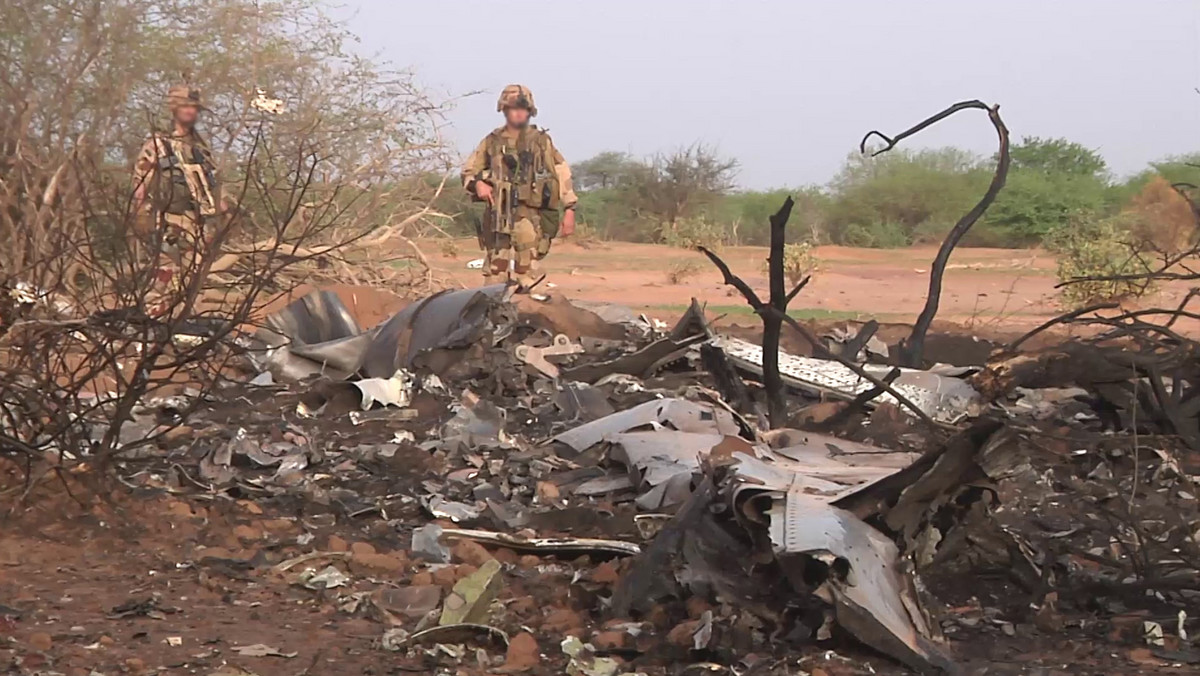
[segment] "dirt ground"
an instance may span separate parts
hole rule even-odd
[[[568,239],[555,244],[543,267],[548,282],[570,298],[623,303],[663,318],[674,318],[695,297],[708,304],[713,314],[727,313],[729,323],[755,324],[740,296],[723,283],[717,270],[700,253],[659,245],[601,241],[584,247]],[[948,265],[938,317],[940,321],[980,335],[1005,335],[1029,329],[1062,312],[1057,296],[1054,257],[1044,250],[965,248],[956,250]],[[911,323],[922,309],[928,289],[930,266],[938,247],[926,246],[883,250],[825,246],[814,250],[819,266],[810,283],[790,306],[794,316],[815,319],[874,319],[884,322]],[[478,285],[480,272],[466,269],[467,262],[480,256],[474,239],[453,240],[453,257],[447,254],[446,240],[424,240],[419,243],[439,275],[461,285]],[[766,288],[765,247],[730,247],[720,253],[733,270],[758,290]],[[1189,288],[1178,283],[1140,301],[1140,305],[1170,305],[1182,298]],[[683,264],[694,270],[677,283],[668,281],[668,271]]]
[[[365,593],[422,582],[447,588],[479,566],[482,554],[470,548],[456,549],[453,564],[437,568],[409,557],[408,536],[369,514],[358,516],[334,494],[326,495],[327,511],[281,497],[175,497],[170,478],[145,473],[100,494],[81,492],[75,501],[49,480],[15,516],[0,523],[0,673],[87,676],[152,673],[239,676],[435,673],[563,673],[559,640],[571,633],[601,645],[614,633],[603,631],[597,598],[609,594],[622,564],[586,559],[537,559],[498,549],[493,555],[514,567],[501,598],[517,652],[497,648],[456,670],[437,670],[432,660],[414,662],[380,649],[381,622],[339,606],[334,594],[297,586],[294,572],[277,571],[278,563],[312,550],[330,552],[354,574],[353,588]],[[558,243],[546,266],[549,281],[566,297],[622,302],[669,322],[696,296],[729,323],[756,323],[699,254],[657,246],[617,243],[586,248]],[[1050,631],[1014,619],[1015,633],[966,629],[948,638],[970,674],[1186,674],[1188,668],[1152,654],[1139,640],[1140,614],[1112,620],[1074,618]],[[964,249],[952,258],[940,318],[973,335],[1003,337],[1035,325],[1056,314],[1052,258],[1040,251]],[[818,320],[863,319],[910,322],[922,305],[933,248],[879,251],[824,247],[816,251],[822,267],[794,306],[798,316]],[[837,641],[789,654],[798,674],[909,674],[887,659]],[[426,452],[401,452],[379,471],[380,493],[414,494],[421,479],[443,475]],[[618,660],[649,653],[634,667],[653,673],[735,673],[677,666],[704,662],[706,656],[664,643],[663,653],[610,645]],[[408,302],[388,290],[334,287],[364,326],[375,325]],[[1003,585],[990,580],[958,579],[945,596],[961,598],[951,613],[971,616],[982,605],[1001,606],[1017,597]],[[466,286],[478,284],[479,274],[465,266],[477,254],[472,240],[458,240],[456,255],[447,255],[436,241],[422,243],[439,276]],[[753,285],[764,286],[763,249],[742,247],[723,251],[726,260]],[[7,512],[22,489],[16,467],[0,466],[0,508]],[[179,450],[219,430],[185,428],[169,442]],[[685,260],[696,260],[696,272],[677,284],[668,283],[666,269]],[[1157,299],[1165,304],[1185,291],[1168,287]],[[289,426],[282,408],[273,414],[280,429]],[[314,428],[310,432],[340,438],[340,431]],[[414,523],[420,523],[417,505],[409,504]],[[674,670],[662,671],[653,663],[660,659]],[[262,413],[261,402],[244,402]]]

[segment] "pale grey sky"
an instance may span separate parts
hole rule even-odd
[[[827,182],[867,130],[898,131],[958,100],[976,98],[998,103],[1014,136],[1064,136],[1101,150],[1117,174],[1128,174],[1165,155],[1200,149],[1200,0],[740,0],[506,0],[343,0],[364,51],[413,69],[424,84],[451,95],[481,89],[485,94],[461,101],[450,117],[449,137],[464,153],[501,120],[494,109],[496,94],[509,82],[525,83],[536,93],[539,125],[549,129],[568,160],[579,161],[606,149],[643,155],[702,140],[741,160],[740,184],[760,188]],[[953,144],[987,154],[994,150],[994,135],[981,112],[968,112],[914,139],[913,147]]]

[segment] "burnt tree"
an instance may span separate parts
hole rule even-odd
[[[866,143],[874,136],[886,142],[884,147],[872,153],[873,157],[889,151],[901,141],[963,110],[978,109],[986,111],[998,137],[999,145],[996,168],[991,183],[979,202],[956,223],[944,239],[932,265],[926,302],[907,340],[903,340],[898,358],[900,365],[921,369],[924,359],[924,345],[927,332],[938,310],[944,274],[950,255],[961,239],[983,215],[1005,185],[1010,164],[1009,143],[1009,132],[999,114],[999,104],[990,106],[976,99],[957,103],[892,137],[875,130],[865,135],[860,144],[860,151],[866,153]]]
[[[721,272],[725,283],[737,289],[763,322],[763,379],[768,402],[768,419],[772,429],[786,425],[787,413],[784,386],[779,366],[779,348],[782,328],[785,323],[801,335],[811,346],[816,357],[837,361],[874,386],[872,397],[886,392],[930,426],[937,427],[937,423],[915,404],[891,387],[889,383],[867,372],[858,364],[830,350],[805,327],[787,313],[787,306],[809,282],[810,276],[800,280],[790,291],[786,291],[784,267],[785,229],[794,202],[789,195],[779,211],[770,218],[770,248],[768,261],[769,283],[768,302],[764,302],[745,281],[733,273],[727,264],[715,253],[703,247],[698,247]]]

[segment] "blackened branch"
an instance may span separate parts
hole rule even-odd
[[[976,205],[955,224],[942,243],[931,269],[929,289],[924,308],[919,316],[907,341],[902,341],[900,359],[903,365],[919,368],[923,365],[923,353],[926,334],[938,310],[944,273],[951,253],[961,239],[982,216],[995,199],[1005,184],[1010,163],[1009,144],[1009,132],[999,114],[999,105],[990,106],[977,99],[957,103],[894,136],[888,136],[877,131],[868,132],[860,144],[860,150],[866,154],[866,144],[871,137],[876,136],[884,140],[886,146],[872,153],[876,156],[893,149],[899,142],[963,110],[978,109],[986,111],[997,134],[999,143],[998,160],[993,178],[986,192]]]

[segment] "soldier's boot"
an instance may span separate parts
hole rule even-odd
[[[505,283],[508,281],[508,272],[511,265],[508,257],[497,255],[498,252],[489,252],[485,261],[483,272],[486,284]]]

